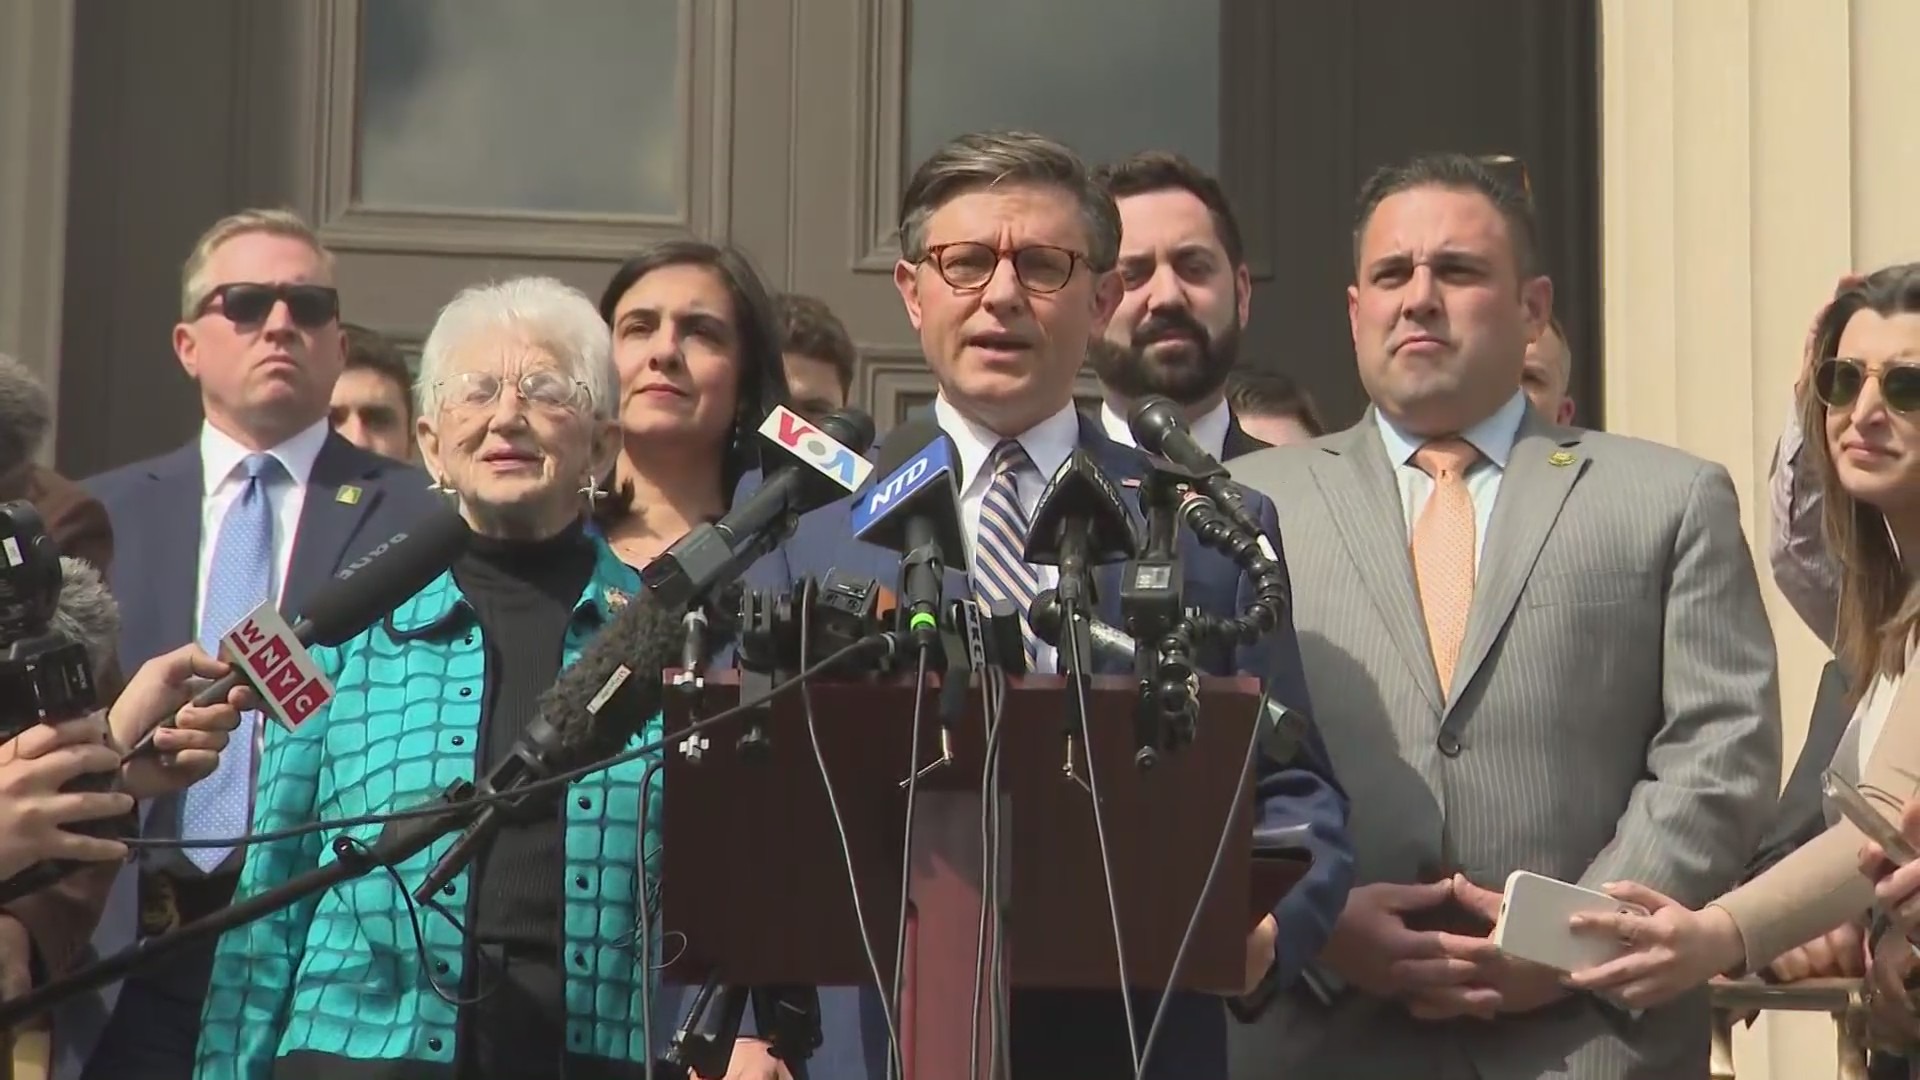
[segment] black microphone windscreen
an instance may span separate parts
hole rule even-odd
[[[1178,407],[1169,399],[1159,396],[1148,396],[1137,403],[1128,418],[1128,426],[1139,448],[1150,454],[1166,456],[1162,445],[1169,433],[1185,426],[1185,421]]]
[[[414,595],[451,566],[473,540],[470,528],[460,515],[450,509],[431,514],[347,566],[308,600],[299,618],[312,626],[309,643],[334,647],[352,637]]]
[[[650,592],[642,591],[590,640],[577,659],[540,698],[535,711],[559,732],[559,752],[549,764],[554,772],[583,767],[621,752],[642,726],[662,705],[662,672],[677,665],[684,636],[681,620],[686,612],[659,602]]]
[[[925,411],[890,429],[880,446],[875,464],[875,475],[881,477],[888,476],[944,433],[931,412]],[[964,483],[964,478],[958,476],[959,464],[956,456],[954,463],[957,483]]]
[[[823,432],[857,454],[864,456],[872,446],[875,438],[875,425],[871,416],[863,411],[852,408],[844,408],[828,414],[819,420],[818,425]]]
[[[50,629],[64,639],[83,644],[97,680],[114,654],[119,637],[121,622],[117,602],[109,591],[99,570],[87,561],[70,557],[61,557],[62,583],[58,605],[50,622]]]

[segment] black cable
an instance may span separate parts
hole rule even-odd
[[[1068,680],[1074,685],[1080,725],[1080,740],[1085,753],[1090,798],[1092,802],[1098,850],[1113,929],[1120,990],[1131,1054],[1137,1077],[1143,1068],[1142,1050],[1132,1005],[1132,997],[1109,847],[1105,828],[1091,733],[1089,728],[1084,679],[1071,675]],[[1073,632],[1071,621],[1077,614],[1071,610],[1066,613],[1069,623],[1067,635],[1072,658],[1071,672],[1083,671],[1079,650],[1080,635]]]
[[[981,910],[978,918],[974,983],[970,1001],[969,1080],[979,1080],[978,1051],[980,1040],[983,987],[990,967],[987,955],[988,938],[995,895],[994,857],[997,851],[993,839],[997,822],[992,810],[997,794],[993,782],[996,771],[1000,744],[999,705],[996,683],[1003,675],[997,666],[987,670],[982,681],[982,716],[985,733],[983,758],[981,828],[982,852]],[[994,1056],[990,1041],[989,1074],[993,1072]]]
[[[420,971],[431,991],[444,1002],[456,1009],[484,1002],[500,988],[497,982],[490,988],[479,991],[473,998],[463,998],[455,991],[448,991],[435,978],[424,941],[424,932],[417,905],[394,866],[380,865],[406,903],[416,949],[416,955]],[[434,905],[462,937],[464,953],[472,943],[464,926],[438,905]],[[344,842],[366,855],[372,855],[371,847],[358,838],[344,837]],[[363,925],[367,920],[352,899],[352,890],[347,892],[354,919]],[[480,950],[474,948],[476,986],[480,981],[478,972],[485,962]]]
[[[652,966],[652,921],[650,895],[653,885],[648,869],[649,856],[648,843],[649,791],[654,778],[665,763],[664,753],[658,761],[650,762],[642,774],[639,793],[638,830],[640,847],[639,886],[636,898],[636,932],[639,963],[644,974],[641,989],[641,1020],[644,1058],[643,1069],[644,1080],[655,1080],[655,1059],[652,1024],[654,976]]]
[[[887,999],[888,986],[883,977],[865,914],[849,838],[822,750],[807,682],[798,680],[805,723],[842,852],[852,899],[857,928],[877,993],[882,999],[883,1016],[887,1027],[891,1055],[896,1062],[901,1059],[898,1030],[891,1004]],[[801,659],[805,663],[810,637],[811,615],[815,580],[810,576],[803,580],[801,602],[799,644]]]
[[[207,847],[237,848],[304,836],[314,833],[443,816],[566,786],[581,778],[667,750],[677,742],[770,701],[830,667],[863,652],[871,652],[877,647],[890,652],[898,642],[893,634],[881,634],[854,642],[760,695],[642,745],[594,763],[501,792],[475,796],[452,807],[445,804],[431,804],[408,810],[318,821],[262,833],[251,833],[229,838],[202,839],[129,837],[122,840],[129,848],[168,850]]]
[[[1136,1071],[1135,1080],[1141,1080],[1171,1000],[1178,975],[1194,936],[1208,897],[1216,881],[1232,837],[1234,820],[1237,809],[1248,796],[1248,787],[1258,749],[1262,723],[1266,715],[1271,692],[1270,688],[1263,691],[1251,729],[1242,771],[1227,810],[1226,820],[1220,833],[1212,861],[1176,952],[1166,980],[1166,989],[1158,1003]]]
[[[906,935],[912,875],[917,783],[920,767],[921,726],[929,659],[930,647],[924,642],[920,645],[915,686],[915,698],[910,739],[909,773],[906,782],[906,792],[896,945],[891,998],[892,1016],[900,1016],[902,986],[906,948]],[[898,1068],[897,1075],[904,1080],[905,1071],[903,1054],[897,1051],[889,1069]]]

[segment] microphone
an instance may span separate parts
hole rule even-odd
[[[267,604],[246,622],[259,622],[271,648],[257,650],[262,657],[271,654],[281,662],[281,670],[298,670],[300,655],[312,645],[337,646],[361,632],[415,594],[450,567],[473,540],[469,525],[456,511],[448,510],[434,513],[383,542],[336,573],[326,586],[316,591],[290,629],[294,643],[282,642],[279,629],[266,626],[280,622]],[[283,688],[263,685],[264,669],[249,678],[248,663],[236,663],[232,672],[208,685],[193,700],[201,707],[222,703],[243,680],[253,684],[266,699],[278,702],[287,696]],[[128,754],[145,753],[152,745],[153,732],[172,724],[170,719],[155,727]]]
[[[592,638],[580,655],[539,698],[534,715],[510,751],[477,786],[476,796],[512,794],[542,779],[596,763],[620,753],[651,716],[661,708],[663,696],[661,674],[679,656],[684,639],[682,615],[657,595],[645,590]],[[427,903],[477,856],[507,820],[519,818],[535,800],[524,794],[485,804],[468,827],[438,861],[413,895],[416,902]],[[558,792],[548,792],[542,802],[557,798]]]
[[[1118,666],[1132,665],[1135,657],[1137,645],[1134,638],[1117,628],[1083,613],[1079,618],[1085,629],[1085,638],[1090,647],[1093,658],[1102,663]],[[1028,612],[1035,637],[1059,649],[1065,627],[1065,611],[1056,590],[1047,588],[1038,594]]]
[[[1226,468],[1196,442],[1184,417],[1171,401],[1162,396],[1148,396],[1137,404],[1129,416],[1129,428],[1140,448],[1146,452],[1166,459],[1181,467],[1194,477],[1194,486],[1214,501],[1237,526],[1256,538],[1263,553],[1270,559],[1279,558],[1259,522],[1246,510]]]
[[[966,550],[962,533],[959,502],[960,465],[950,439],[931,416],[923,414],[892,430],[882,447],[877,470],[884,472],[865,499],[855,505],[851,519],[854,538],[903,554],[899,595],[907,630],[923,648],[939,641],[939,615],[944,568],[967,571]]]
[[[1092,658],[1086,637],[1085,621],[1074,616],[1087,614],[1092,601],[1090,567],[1128,560],[1137,553],[1141,542],[1122,494],[1085,450],[1076,448],[1056,471],[1040,498],[1028,530],[1023,557],[1029,564],[1059,567],[1057,598],[1065,613],[1064,629],[1079,639],[1077,644],[1061,650],[1061,670],[1083,675]]]
[[[857,410],[845,409],[824,416],[816,424],[779,405],[758,429],[763,439],[763,459],[779,459],[783,463],[767,472],[761,486],[718,522],[700,524],[649,564],[641,575],[649,590],[669,607],[688,608],[717,583],[728,580],[789,535],[801,515],[857,492],[874,469],[862,456],[874,440],[872,418]]]

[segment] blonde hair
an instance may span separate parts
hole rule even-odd
[[[318,235],[297,213],[287,209],[246,209],[220,219],[200,236],[182,268],[181,318],[188,322],[195,318],[210,289],[206,279],[207,267],[215,252],[227,242],[241,236],[253,234],[267,234],[301,241],[311,247],[319,257],[324,270],[331,278],[334,262],[333,255],[322,243]]]

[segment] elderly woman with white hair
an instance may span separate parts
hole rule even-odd
[[[255,833],[411,808],[432,802],[453,780],[482,778],[513,748],[543,691],[641,583],[587,524],[596,487],[618,453],[616,377],[607,330],[591,300],[555,280],[533,278],[468,289],[443,309],[424,347],[417,433],[423,464],[475,530],[474,546],[455,566],[362,635],[314,655],[337,689],[331,703],[292,732],[270,730],[260,764]],[[645,1061],[644,968],[635,961],[634,929],[653,867],[640,867],[641,827],[656,828],[660,816],[641,810],[642,759],[582,779],[502,828],[482,856],[417,913],[408,896],[449,845],[445,839],[386,874],[366,875],[227,935],[219,945],[199,1048],[197,1077],[340,1080],[506,1077],[638,1077]],[[247,853],[238,894],[256,896],[328,861],[341,834],[371,845],[379,825],[257,843]],[[646,719],[634,744],[659,737],[658,715]]]

